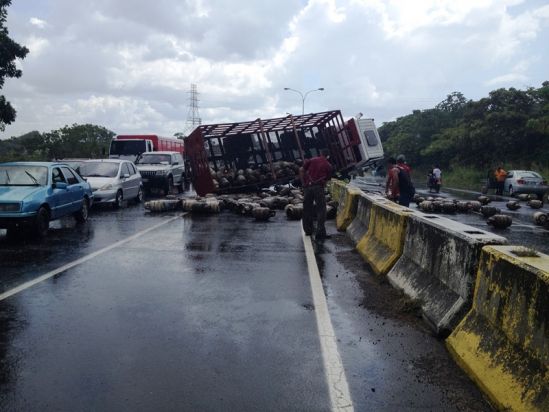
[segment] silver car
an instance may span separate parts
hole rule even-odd
[[[112,203],[114,208],[120,208],[124,200],[134,200],[140,203],[143,199],[143,190],[142,179],[140,174],[133,163],[129,161],[116,159],[103,159],[99,160],[89,160],[83,163],[80,168],[80,173],[88,182],[91,186],[94,196],[94,203]]]
[[[546,182],[541,175],[534,171],[518,170],[509,170],[504,183],[504,191],[509,193],[512,197],[514,194],[525,193],[535,193],[541,198],[549,189]]]

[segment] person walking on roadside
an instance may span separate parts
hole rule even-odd
[[[412,170],[409,164],[406,163],[405,155],[401,154],[399,155],[398,155],[396,159],[397,165],[398,167],[403,169],[407,171],[410,176],[411,176]]]
[[[311,159],[306,159],[300,171],[300,178],[304,189],[303,212],[302,223],[304,232],[308,236],[313,235],[314,225],[314,216],[316,213],[316,224],[315,239],[320,240],[328,238],[325,227],[326,213],[325,186],[327,182],[331,177],[333,168],[328,160],[329,152],[327,149],[322,149],[320,155]]]
[[[410,202],[415,194],[415,189],[410,177],[409,168],[398,164],[398,162],[392,157],[388,159],[387,164],[388,175],[386,185],[386,194],[388,198],[403,206],[409,207]]]
[[[440,190],[442,182],[442,172],[438,164],[436,164],[432,172],[433,175],[435,192],[439,194]]]
[[[503,195],[504,185],[505,180],[507,175],[507,172],[502,168],[504,167],[500,166],[494,172],[496,183],[496,195]]]

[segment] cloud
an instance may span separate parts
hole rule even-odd
[[[199,84],[201,118],[207,123],[265,118],[301,112],[301,97],[282,89],[288,86],[303,91],[324,87],[326,91],[310,93],[305,103],[306,112],[339,109],[348,117],[360,111],[380,122],[423,108],[431,107],[457,89],[470,98],[478,98],[487,94],[493,86],[539,85],[544,81],[549,58],[543,41],[549,33],[549,7],[541,0],[465,0],[461,1],[301,0],[276,1],[186,0],[131,1],[91,0],[82,3],[71,0],[44,0],[32,8],[25,2],[14,2],[7,12],[10,35],[30,49],[29,56],[19,64],[23,71],[21,79],[8,79],[2,92],[18,109],[18,118],[0,137],[4,138],[34,129],[45,131],[77,122],[92,122],[121,133],[145,131],[169,135],[184,129],[188,106],[190,82]]]
[[[45,28],[47,24],[46,21],[35,17],[31,17],[29,20],[30,24],[37,27],[41,29]]]

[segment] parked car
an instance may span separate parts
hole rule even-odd
[[[0,228],[7,228],[8,234],[29,229],[40,237],[46,236],[50,221],[73,214],[78,222],[85,222],[88,217],[88,212],[93,203],[93,195],[90,185],[85,181],[73,170],[65,164],[53,162],[13,162],[9,163],[0,163]]]
[[[543,179],[541,175],[534,171],[518,170],[509,170],[504,184],[504,191],[508,193],[512,196],[521,193],[535,193],[541,198],[549,190],[549,186],[547,186],[547,181]]]
[[[141,176],[133,163],[127,160],[111,159],[99,159],[97,160],[89,160],[83,163],[80,168],[80,173],[90,184],[93,190],[95,203],[112,203],[113,207],[117,208],[121,207],[124,200],[134,200],[140,203],[143,199],[143,188]]]
[[[69,158],[65,159],[57,159],[56,162],[66,164],[79,174],[80,172],[80,168],[83,163],[90,159],[78,158]]]
[[[143,178],[143,182],[146,189],[156,188],[163,189],[166,194],[172,192],[174,187],[178,187],[178,191],[183,192],[185,177],[185,167],[183,157],[179,152],[165,151],[155,152],[143,153],[136,162],[136,165]]]

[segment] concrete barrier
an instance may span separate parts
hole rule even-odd
[[[345,191],[340,192],[340,197],[338,203],[338,207],[336,219],[336,227],[338,231],[345,231],[354,218],[356,214],[357,209],[358,199],[361,193],[362,193],[360,189],[353,187],[346,186]]]
[[[355,245],[366,235],[369,226],[371,209],[374,202],[389,202],[387,199],[379,195],[362,193],[358,196],[356,215],[345,231]]]
[[[549,256],[520,247],[510,246],[486,246],[482,251],[476,283],[472,309],[447,339],[447,345],[454,358],[487,394],[499,409],[519,411],[549,411]]]
[[[391,284],[411,298],[419,301],[424,317],[439,336],[447,336],[471,308],[475,279],[482,247],[491,244],[506,244],[506,238],[459,223],[444,217],[416,214],[408,218],[403,254],[387,275]]]
[[[345,182],[335,179],[331,179],[328,183],[328,190],[333,200],[340,202],[339,201],[343,193],[346,189],[346,185]]]
[[[382,275],[386,275],[402,254],[407,222],[408,217],[415,213],[411,209],[400,206],[392,202],[374,202],[371,207],[369,225],[367,233],[358,243],[356,248],[366,262],[371,266],[375,273]]]

